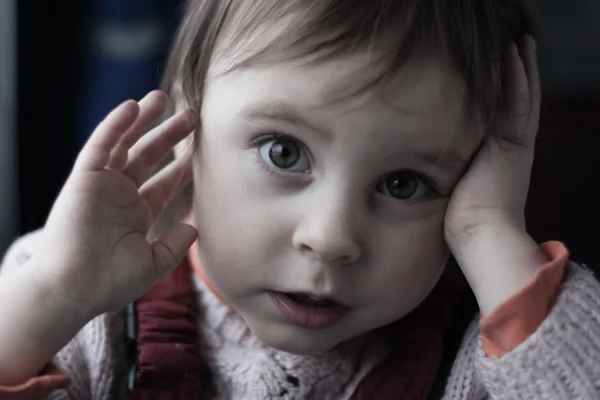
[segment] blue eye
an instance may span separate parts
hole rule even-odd
[[[428,197],[432,195],[433,191],[430,184],[426,183],[417,173],[409,171],[400,171],[389,174],[378,183],[376,189],[383,194],[402,200],[420,200]]]
[[[310,171],[311,167],[310,161],[306,150],[304,146],[295,140],[281,137],[277,137],[264,141],[258,148],[261,158],[266,162],[269,167],[279,171],[294,173],[306,173]]]

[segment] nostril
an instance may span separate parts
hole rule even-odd
[[[339,257],[338,262],[341,263],[349,263],[353,261],[354,257],[349,255],[344,255],[346,256]]]
[[[311,247],[305,244],[301,244],[300,247],[300,251],[305,252],[311,252],[314,250]]]
[[[296,232],[293,238],[293,245],[296,251],[306,257],[326,263],[342,264],[353,263],[360,255],[361,250],[358,241],[345,232],[328,232],[324,230],[314,231],[310,232],[302,231]]]

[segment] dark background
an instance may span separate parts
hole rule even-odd
[[[17,39],[16,136],[17,211],[15,233],[20,234],[41,227],[51,205],[69,171],[78,149],[98,121],[114,106],[126,98],[139,98],[158,84],[165,54],[182,8],[182,2],[165,0],[49,1],[16,1]],[[553,239],[565,241],[571,250],[574,259],[600,268],[600,252],[596,249],[600,219],[600,155],[600,119],[597,114],[600,108],[600,0],[537,0],[532,2],[539,29],[540,66],[546,93],[531,191],[527,213],[530,231],[538,242]],[[0,243],[1,251],[9,243]]]
[[[38,1],[27,0],[17,2],[17,45],[18,80],[17,103],[19,219],[18,223],[20,232],[26,232],[42,226],[50,207],[70,169],[79,149],[96,125],[115,105],[128,98],[140,99],[150,90],[159,86],[161,67],[183,6],[182,1],[158,0]]]

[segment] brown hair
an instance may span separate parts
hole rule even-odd
[[[189,0],[183,19],[173,45],[163,80],[163,89],[172,94],[176,101],[183,101],[200,114],[205,83],[210,64],[221,46],[234,55],[234,62],[229,70],[263,62],[272,62],[304,58],[309,62],[316,62],[370,48],[382,49],[378,75],[362,87],[384,84],[399,71],[405,61],[417,52],[440,51],[461,74],[467,86],[470,101],[480,113],[487,126],[487,133],[496,133],[497,120],[506,102],[503,80],[510,43],[517,42],[526,34],[533,33],[532,21],[523,0]],[[154,225],[151,236],[156,236],[177,221],[187,217],[192,204],[193,190],[189,184],[173,201]],[[249,55],[243,48],[245,41],[261,34],[261,29],[278,29],[261,48]],[[158,170],[173,160],[174,155],[170,154]],[[513,137],[507,137],[503,133],[502,138],[514,143],[520,143]],[[192,156],[195,145],[186,154]]]
[[[321,61],[377,45],[381,49],[382,72],[367,86],[380,84],[396,74],[406,60],[416,52],[429,51],[441,51],[461,74],[466,84],[470,100],[480,113],[489,131],[496,126],[499,115],[506,103],[506,92],[503,86],[507,55],[510,43],[517,42],[526,34],[533,32],[532,20],[523,0],[191,0],[189,4],[172,48],[163,83],[165,90],[172,91],[176,82],[187,105],[200,112],[208,68],[220,44],[224,41],[233,46],[233,53],[247,37],[261,34],[261,29],[273,29],[275,25],[279,29],[263,46],[252,54],[236,54],[231,70],[257,63],[304,57],[309,62]]]

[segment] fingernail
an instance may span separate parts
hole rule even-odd
[[[148,93],[138,102],[143,103],[147,101],[151,98],[156,91],[152,91]]]

